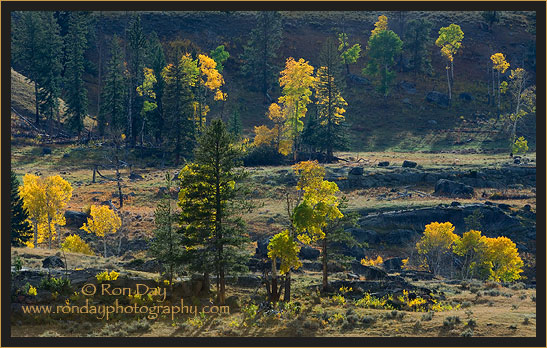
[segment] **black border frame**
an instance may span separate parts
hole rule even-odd
[[[537,299],[536,306],[536,337],[356,337],[164,337],[80,338],[65,337],[47,338],[34,337],[30,338],[11,337],[10,306],[10,291],[2,290],[1,299],[3,304],[1,314],[1,346],[42,346],[46,347],[89,346],[234,346],[250,347],[259,346],[417,346],[425,347],[438,346],[533,346],[546,347],[545,326],[545,237],[546,181],[545,114],[545,56],[546,28],[545,24],[546,6],[545,1],[490,1],[486,2],[456,1],[312,1],[283,2],[211,1],[149,1],[118,2],[102,1],[66,1],[1,1],[2,34],[1,47],[3,52],[1,64],[2,80],[2,99],[1,139],[3,174],[1,179],[2,189],[2,225],[4,232],[10,228],[10,217],[8,205],[10,200],[10,177],[7,172],[11,169],[11,137],[10,120],[11,92],[10,36],[11,12],[28,10],[151,11],[203,11],[222,10],[237,11],[276,10],[305,11],[312,7],[312,11],[379,11],[383,10],[436,11],[471,11],[492,10],[509,11],[513,10],[536,11],[536,27],[541,28],[536,34],[536,60],[537,116],[536,139],[543,139],[543,143],[536,140],[536,175],[537,209],[536,231],[541,231],[536,236],[537,251],[536,256]],[[1,257],[3,289],[9,289],[11,284],[10,236],[5,232],[1,236]]]

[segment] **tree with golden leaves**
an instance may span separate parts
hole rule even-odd
[[[433,222],[425,226],[425,230],[423,235],[419,242],[416,245],[419,254],[424,256],[428,269],[436,275],[440,274],[441,268],[446,258],[449,257],[454,243],[456,241],[461,238],[454,233],[455,227],[449,222],[440,223],[436,222]]]
[[[446,67],[449,97],[449,101],[451,101],[452,95],[452,90],[454,78],[454,55],[458,52],[461,47],[464,34],[459,25],[455,24],[451,24],[447,27],[440,28],[439,32],[439,36],[434,44],[441,48],[441,52],[442,56],[446,58],[447,63]],[[450,69],[450,75],[448,74]]]
[[[286,62],[285,70],[281,71],[281,76],[279,80],[283,95],[279,98],[278,103],[282,104],[282,108],[286,110],[286,123],[287,127],[285,133],[286,137],[292,140],[293,157],[296,162],[300,146],[299,140],[304,124],[301,119],[305,117],[307,112],[307,106],[311,101],[312,88],[316,79],[313,75],[314,68],[308,62],[301,58],[297,62],[293,57],[289,57]]]
[[[108,235],[116,233],[118,231],[122,224],[120,217],[112,210],[107,206],[102,205],[98,206],[92,205],[90,214],[92,218],[88,218],[87,223],[84,223],[82,227],[80,228],[88,233],[92,233],[98,236],[103,238],[104,250],[103,256],[106,257],[107,254],[106,241]]]
[[[505,73],[505,71],[509,68],[510,64],[506,61],[505,55],[501,53],[494,53],[490,58],[492,62],[492,69],[497,71],[497,96],[498,100],[497,104],[498,112],[499,114],[500,106],[500,101],[501,99],[500,94],[501,90],[500,85],[500,74]]]

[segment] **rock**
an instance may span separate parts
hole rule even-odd
[[[397,229],[389,231],[385,236],[384,235],[382,240],[388,244],[395,245],[403,245],[408,243],[414,241],[418,235],[418,233],[412,230],[406,229]]]
[[[427,122],[428,124],[433,126],[437,125],[437,121],[435,120],[428,120]]]
[[[457,202],[458,201],[455,201],[451,202],[450,206],[453,207],[461,206],[461,203]]]
[[[45,268],[63,268],[66,266],[65,265],[61,258],[57,256],[48,256],[50,257],[46,257],[42,262],[42,267]]]
[[[51,152],[51,148],[47,147],[43,147],[42,149],[42,153],[43,155],[47,155],[51,154],[52,150]]]
[[[449,104],[449,99],[447,95],[436,91],[432,91],[428,93],[425,100],[431,103],[435,103],[442,106],[448,106]]]
[[[510,211],[510,205],[501,203],[497,205],[499,206],[498,207],[503,210],[508,211]]]
[[[352,273],[348,273],[347,276],[348,279],[357,279],[357,280],[361,278],[356,274]]]
[[[364,174],[364,169],[361,167],[354,167],[349,171],[349,175],[359,176]]]
[[[315,260],[319,257],[320,253],[320,251],[316,249],[306,245],[304,245],[301,249],[299,255],[300,258],[308,260]]]
[[[132,180],[143,180],[144,178],[140,175],[135,173],[131,173],[129,176],[129,179]]]
[[[449,180],[445,179],[439,179],[435,185],[435,190],[434,194],[439,196],[456,197],[472,197],[474,193],[474,189],[470,186],[466,185],[462,183]]]
[[[65,153],[65,155],[64,153],[62,157],[64,158],[68,158],[71,156],[67,153]]]
[[[415,94],[416,92],[416,85],[413,83],[406,81],[401,81],[399,84],[400,88],[403,89],[404,92],[410,94]]]
[[[474,99],[474,98],[470,93],[466,93],[464,92],[459,94],[459,99],[464,100],[462,101],[467,101],[467,102],[475,100]]]
[[[378,165],[380,167],[385,167],[389,166],[390,162],[388,161],[381,161],[383,162],[379,162]]]
[[[403,100],[402,98],[402,103],[407,105],[411,105],[411,102],[409,98],[404,98]]]
[[[524,211],[529,212],[531,211],[531,206],[528,204],[526,204],[523,208]]]
[[[403,165],[402,163],[402,167],[407,168],[415,168],[417,165],[417,163],[412,161],[404,160]]]
[[[272,237],[266,237],[268,238],[259,239],[257,242],[257,247],[255,253],[257,257],[267,257],[268,249],[267,251],[267,246],[269,243]]]
[[[142,259],[135,259],[125,264],[126,268],[144,272],[155,273],[159,273],[165,270],[163,266],[159,261],[154,259],[145,261]]]
[[[82,212],[67,210],[64,214],[66,222],[66,226],[69,227],[75,227],[79,228],[86,222],[87,222],[88,215],[86,213]]]
[[[514,157],[513,163],[515,164],[519,164],[521,163],[521,159],[517,157],[515,159]]]
[[[261,284],[261,280],[258,276],[250,274],[248,275],[242,275],[237,277],[237,284],[238,286],[247,287],[256,287],[260,285]]]
[[[387,278],[387,273],[383,270],[377,267],[371,266],[364,266],[359,262],[355,261],[351,263],[352,273],[359,275],[364,276],[366,280],[381,280]]]
[[[401,257],[395,257],[385,260],[384,259],[383,265],[384,269],[388,271],[401,271],[403,264],[403,258]]]
[[[357,85],[366,85],[370,83],[369,80],[361,76],[353,74],[350,74],[348,77],[351,82]]]

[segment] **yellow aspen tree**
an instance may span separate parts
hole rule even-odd
[[[283,95],[279,98],[278,102],[282,104],[287,113],[286,123],[287,127],[285,132],[286,136],[292,140],[294,160],[297,161],[300,144],[298,140],[303,129],[304,124],[301,118],[305,117],[307,110],[307,106],[311,101],[310,97],[312,93],[311,88],[315,82],[315,78],[313,75],[314,68],[308,62],[301,58],[296,62],[293,57],[289,57],[286,62],[285,69],[281,72],[281,76],[279,80]]]
[[[504,73],[508,69],[510,65],[506,60],[505,56],[501,53],[494,53],[490,58],[492,62],[493,66],[493,69],[497,71],[497,84],[498,86],[497,91],[498,97],[497,95],[498,101],[497,105],[498,107],[498,112],[499,114],[500,106],[500,99],[501,101],[500,94],[501,91],[500,86],[500,74]]]
[[[375,26],[373,30],[371,30],[371,38],[375,35],[383,31],[388,30],[388,19],[386,16],[382,15],[381,14],[378,18],[378,20],[375,24]]]
[[[103,238],[104,250],[104,257],[106,257],[106,239],[109,234],[113,234],[118,231],[122,224],[120,217],[112,210],[106,206],[98,206],[92,205],[90,214],[92,218],[88,218],[87,222],[80,228],[88,233],[92,233],[98,236]]]
[[[454,242],[461,238],[454,233],[455,227],[449,222],[440,223],[436,222],[433,222],[425,226],[425,230],[423,235],[419,242],[416,245],[419,254],[424,255],[428,267],[430,271],[437,275],[440,273],[443,261],[452,249]]]
[[[221,91],[221,88],[224,83],[223,77],[217,69],[217,63],[211,58],[206,55],[200,54],[198,57],[198,66],[200,74],[197,82],[196,97],[196,101],[194,104],[194,121],[199,132],[201,132],[206,123],[206,116],[210,110],[209,106],[206,103],[207,92],[210,91],[213,93],[213,99],[216,101],[225,101],[227,98],[227,94]]]
[[[449,101],[451,101],[452,93],[452,89],[454,77],[454,71],[453,67],[454,55],[458,52],[461,47],[461,42],[464,38],[464,34],[459,25],[455,24],[451,24],[447,27],[440,28],[439,32],[439,36],[435,43],[439,47],[441,48],[441,54],[445,57],[446,61],[450,63],[450,66],[446,66],[448,86],[449,96]],[[449,69],[451,73],[451,79],[449,73]]]
[[[66,224],[64,213],[65,208],[72,196],[73,189],[70,184],[60,176],[53,176],[47,177],[44,182],[46,205],[46,221],[48,228],[48,233],[47,238],[48,242],[48,246],[51,250],[52,241],[55,239],[56,233],[56,226],[62,226]],[[58,244],[60,247],[60,239],[58,236]]]
[[[490,279],[497,281],[511,282],[521,278],[522,268],[525,265],[520,257],[515,243],[510,240],[509,238],[501,236],[496,238],[485,238],[484,242],[486,246],[486,258],[492,265]]]

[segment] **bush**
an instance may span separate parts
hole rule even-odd
[[[473,335],[473,330],[470,328],[465,329],[463,332],[462,332],[460,336],[465,337],[472,337]]]
[[[522,282],[518,282],[514,284],[511,287],[511,289],[516,290],[522,290],[526,288],[526,285]]]
[[[428,312],[422,315],[421,320],[424,321],[431,321],[434,315],[434,312],[432,311],[430,312]]]
[[[43,289],[47,290],[53,293],[56,292],[60,294],[67,293],[71,293],[72,291],[70,279],[66,278],[57,278],[48,276],[48,277],[43,278],[41,282],[39,287]]]
[[[94,254],[89,245],[85,243],[86,242],[82,240],[79,235],[71,235],[67,237],[66,237],[64,242],[62,243],[61,248],[63,250],[71,252],[79,253],[87,255],[94,255]]]
[[[467,308],[472,306],[472,303],[468,301],[464,301],[461,305],[461,308]]]
[[[361,323],[365,326],[369,326],[375,323],[376,321],[376,317],[371,315],[366,315],[361,319]]]
[[[444,327],[449,329],[453,329],[455,325],[461,323],[459,316],[450,316],[444,319],[443,324]]]
[[[275,166],[283,164],[285,157],[276,150],[275,148],[267,146],[256,146],[246,153],[243,158],[243,162],[244,166]]]

